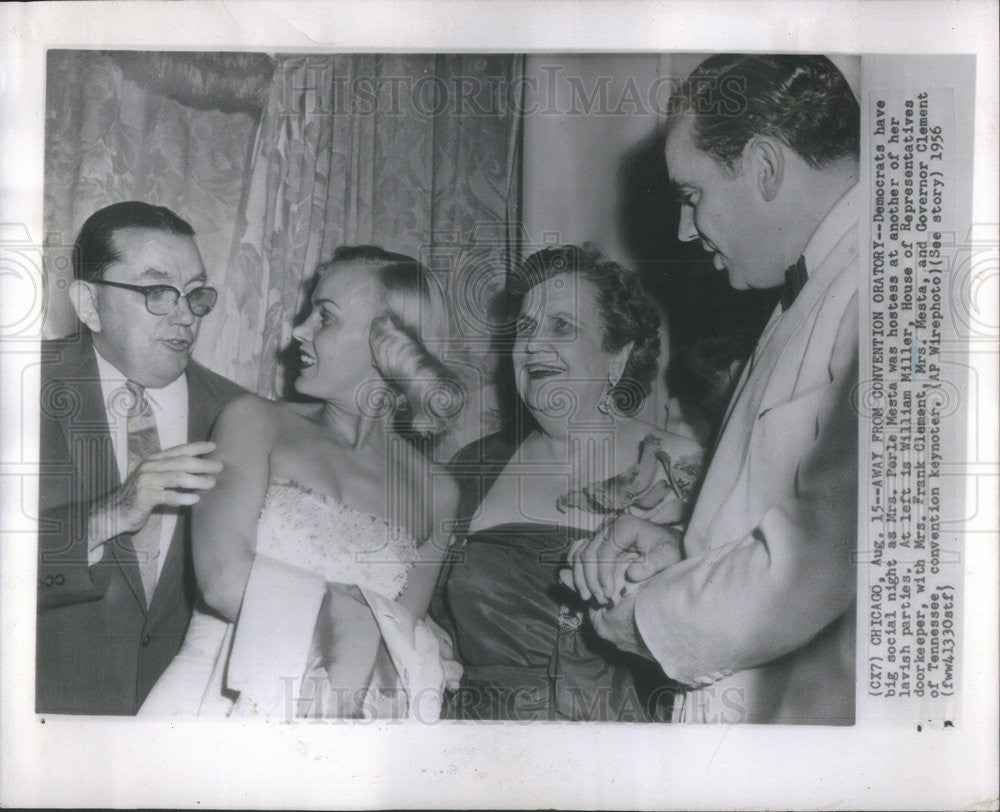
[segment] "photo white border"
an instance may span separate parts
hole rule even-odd
[[[943,730],[726,726],[504,725],[294,725],[48,718],[43,726],[33,712],[34,542],[24,532],[0,536],[0,805],[336,807],[876,808],[997,808],[998,556],[996,530],[967,537],[961,726]],[[319,3],[152,2],[4,4],[0,12],[0,223],[25,223],[32,238],[41,242],[46,48],[122,48],[152,50],[381,51],[679,51],[766,50],[833,53],[976,53],[977,61],[974,223],[998,224],[997,151],[997,4],[993,2],[711,2],[467,2]],[[18,362],[3,346],[3,448],[37,436],[37,415],[20,412]],[[36,499],[38,485],[3,459],[0,469],[5,511]],[[34,290],[22,280],[0,279],[0,306],[5,316],[38,307]],[[986,385],[980,405],[995,414],[997,395],[996,353],[972,359]],[[996,448],[996,422],[987,420],[978,438]],[[999,527],[993,498],[991,521],[976,526]]]

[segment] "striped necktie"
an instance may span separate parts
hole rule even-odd
[[[125,385],[132,397],[127,418],[128,452],[128,471],[129,475],[150,455],[161,450],[156,420],[143,386],[129,380]],[[147,607],[151,602],[157,578],[162,516],[154,510],[150,515],[144,526],[133,534],[132,540],[137,559]]]

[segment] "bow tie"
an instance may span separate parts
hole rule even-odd
[[[808,280],[808,276],[804,256],[800,256],[797,262],[787,268],[785,274],[785,282],[781,289],[781,305],[783,311],[787,311],[792,305],[797,296]]]

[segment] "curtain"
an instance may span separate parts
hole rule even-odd
[[[211,279],[221,280],[233,238],[236,212],[243,196],[251,146],[260,116],[258,93],[269,85],[274,60],[259,54],[143,54],[131,52],[52,51],[48,54],[45,150],[45,260],[47,301],[44,337],[69,334],[77,323],[65,290],[73,274],[69,260],[71,245],[83,221],[96,210],[115,202],[136,199],[167,206],[192,224]],[[231,101],[220,107],[221,97]]]
[[[446,356],[464,378],[469,402],[448,446],[479,436],[498,422],[490,340],[493,299],[502,287],[509,259],[519,251],[520,153],[519,79],[523,74],[523,58],[511,55],[269,55],[246,53],[154,53],[99,51],[50,51],[47,76],[45,194],[46,338],[70,333],[77,323],[66,292],[72,273],[68,255],[77,231],[91,213],[114,202],[136,199],[167,206],[192,223],[211,281],[221,292],[215,311],[204,319],[194,355],[201,362],[266,397],[284,395],[286,369],[281,353],[289,348],[291,330],[316,265],[341,244],[373,243],[423,260],[446,290],[454,339]]]
[[[518,184],[519,117],[505,98],[521,69],[520,57],[495,55],[300,55],[280,57],[254,147],[249,185],[238,223],[216,314],[205,320],[200,348],[208,365],[263,396],[272,397],[283,394],[285,369],[280,354],[290,343],[294,317],[303,305],[308,282],[317,264],[343,244],[371,243],[424,260],[449,294],[455,339],[448,359],[465,371],[471,403],[465,412],[470,440],[494,421],[489,385],[488,309],[491,296],[503,285],[506,259],[515,251]]]

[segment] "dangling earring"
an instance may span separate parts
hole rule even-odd
[[[606,415],[610,413],[614,405],[613,394],[615,385],[609,380],[606,389],[597,406],[598,410],[602,413]]]

